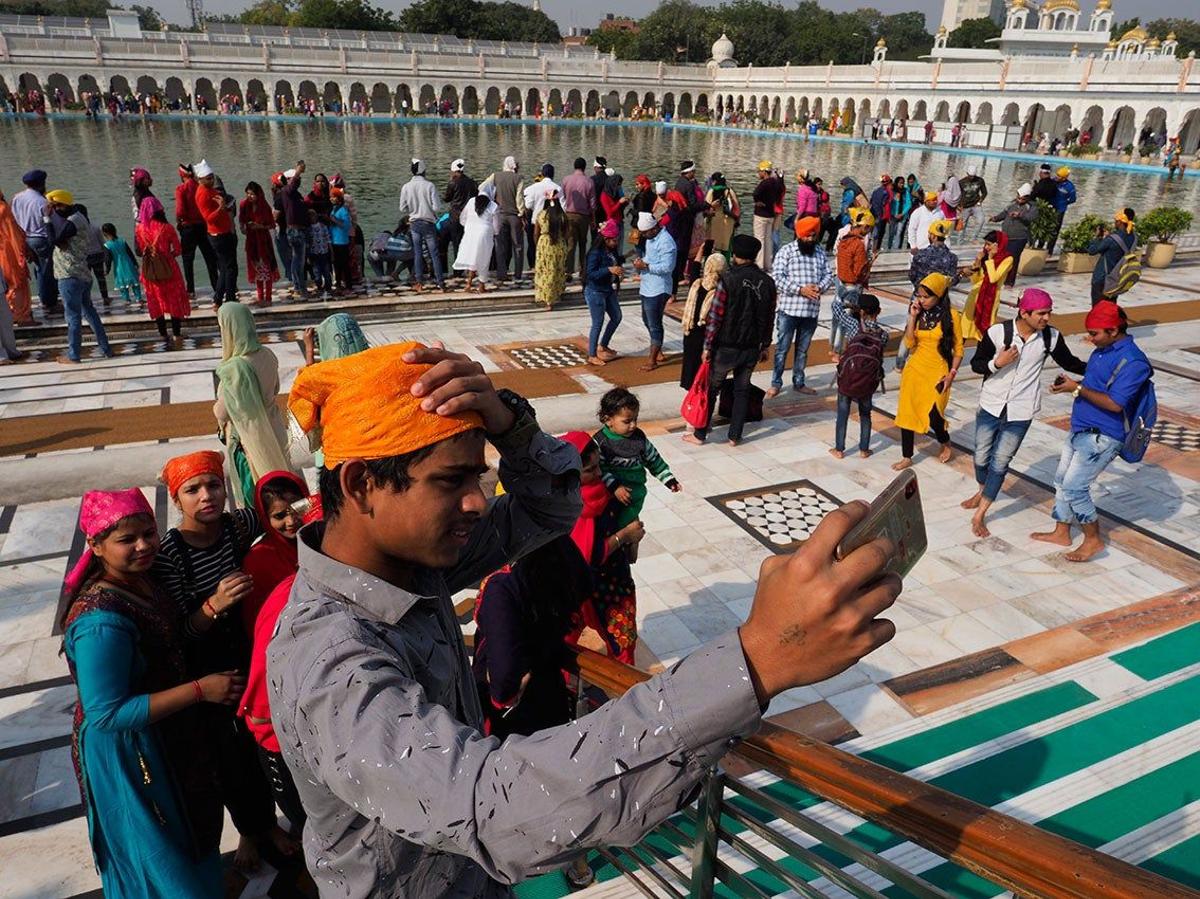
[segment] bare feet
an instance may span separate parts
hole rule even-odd
[[[859,455],[862,459],[868,458],[872,455],[872,451],[868,449],[869,450],[860,450]]]
[[[979,507],[982,497],[981,490],[960,504],[961,508],[971,510]]]
[[[912,467],[912,460],[908,458],[904,458],[892,465],[892,469],[895,471],[902,471]]]
[[[598,356],[589,356],[586,361],[588,365],[597,366],[603,366],[607,364],[606,361]]]
[[[830,455],[837,459],[843,459],[845,455],[844,452],[835,448],[831,448],[829,451]]]
[[[727,440],[727,444],[732,447],[737,447],[742,443],[742,439],[738,438],[730,438]]]
[[[977,511],[973,517],[971,522],[972,532],[976,537],[985,538],[991,536],[990,532],[985,523],[982,511]]]
[[[621,354],[606,347],[602,346],[598,348],[598,355],[606,361],[611,361],[620,357]]]
[[[943,444],[938,457],[939,461],[944,464],[948,463],[953,458],[953,450],[950,444]]]
[[[296,856],[299,852],[301,848],[300,842],[277,825],[272,828],[267,837],[277,851],[284,856],[290,858]]]
[[[1071,546],[1070,526],[1062,523],[1056,523],[1055,530],[1051,532],[1036,532],[1029,535],[1031,539],[1056,545],[1065,546]]]
[[[1086,562],[1105,549],[1105,543],[1097,536],[1093,536],[1087,535],[1078,548],[1069,553],[1065,554],[1066,559],[1073,562]]]
[[[806,386],[793,387],[793,391],[799,394],[806,395],[816,395],[817,391],[814,389],[805,385]]]
[[[773,386],[767,390],[765,394],[766,398],[773,398],[779,395],[780,391],[780,388]]]
[[[683,441],[693,445],[701,446],[705,444],[705,440],[699,438],[691,433],[687,433],[682,438]]]
[[[261,865],[261,856],[256,842],[252,837],[241,834],[233,861],[233,868],[244,874],[250,874],[257,871]]]
[[[657,369],[658,365],[655,361],[650,361],[640,366],[639,367],[639,371],[648,372],[653,371]]]

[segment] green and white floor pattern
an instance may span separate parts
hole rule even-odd
[[[1196,888],[1200,888],[1200,622],[1110,655],[1088,660],[929,715],[882,734],[841,744],[843,749]],[[765,793],[957,896],[975,898],[1003,895],[1004,890],[887,831],[762,771],[747,780]],[[771,826],[891,898],[910,894],[780,821]],[[720,858],[767,895],[796,895],[784,884],[724,844]],[[593,854],[598,884],[579,894],[593,899],[640,895],[612,865]],[[517,888],[519,899],[549,899],[569,894],[565,878],[557,872],[528,881]],[[647,839],[686,872],[688,844],[660,830]],[[848,895],[817,872],[793,860],[784,860],[785,867],[829,896]],[[771,859],[782,858],[782,852],[727,817],[724,823]],[[637,868],[652,860],[643,849],[618,851],[622,863]],[[729,800],[760,820],[771,823],[773,815],[738,797]],[[695,831],[690,821],[680,815],[671,823],[690,838]],[[719,896],[753,895],[718,885]]]

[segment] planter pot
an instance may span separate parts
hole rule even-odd
[[[1064,252],[1059,258],[1057,265],[1058,271],[1069,274],[1081,273],[1091,271],[1094,267],[1094,260],[1087,253],[1069,252]]]
[[[1133,160],[1131,154],[1122,154],[1120,157],[1121,162],[1125,163],[1129,163]]]
[[[1035,249],[1027,247],[1022,253],[1018,269],[1019,274],[1032,276],[1040,274],[1044,269],[1048,255],[1048,251],[1044,249]]]
[[[1176,250],[1176,245],[1172,243],[1165,243],[1150,241],[1148,245],[1145,260],[1148,267],[1159,269],[1168,267],[1174,258]]]

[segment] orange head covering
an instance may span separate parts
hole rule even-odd
[[[382,346],[304,368],[297,377],[290,392],[287,406],[305,433],[320,425],[325,468],[331,469],[351,458],[375,460],[409,453],[471,429],[483,427],[482,420],[474,411],[444,417],[421,409],[421,399],[412,395],[411,387],[432,365],[405,363],[403,354],[424,345],[413,341]]]
[[[179,490],[186,481],[203,474],[214,474],[224,479],[223,460],[220,453],[213,451],[199,451],[167,460],[159,477],[165,483],[172,498],[176,497]]]
[[[805,216],[797,219],[795,223],[795,233],[798,238],[806,238],[815,236],[820,231],[821,220],[815,216]]]

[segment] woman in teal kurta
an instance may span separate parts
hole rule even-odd
[[[112,522],[113,509],[136,507],[141,491],[93,492],[85,496],[80,518],[90,546],[64,585],[72,600],[65,616],[64,650],[80,695],[74,718],[72,753],[87,818],[94,857],[106,899],[216,899],[224,894],[218,847],[223,816],[213,760],[190,707],[201,701],[223,701],[237,687],[237,679],[224,674],[189,683],[179,640],[180,624],[174,605],[151,586],[142,569],[158,550],[158,536],[148,505]],[[134,567],[117,570],[93,554],[93,545],[123,540]],[[94,512],[108,509],[108,520]]]

